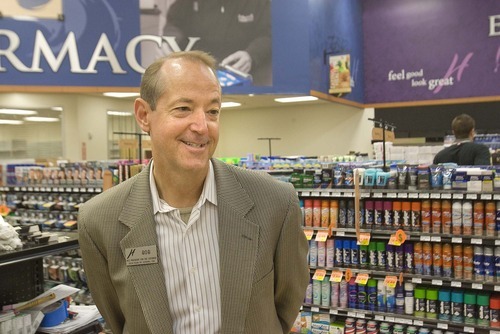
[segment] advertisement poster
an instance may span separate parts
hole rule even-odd
[[[329,94],[342,94],[351,92],[350,65],[350,57],[349,53],[344,55],[335,55],[329,57],[330,79],[330,83]]]
[[[1,13],[3,17],[10,17],[23,16],[41,19],[60,19],[63,13],[62,4],[62,0],[2,0],[3,4]]]

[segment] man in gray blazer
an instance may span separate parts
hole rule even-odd
[[[141,173],[93,198],[82,206],[79,213],[79,241],[90,291],[101,313],[114,334],[220,333],[225,334],[248,333],[288,333],[299,311],[309,279],[307,263],[307,242],[300,226],[301,215],[297,196],[292,186],[260,172],[249,171],[225,164],[212,158],[218,141],[221,89],[215,74],[215,60],[200,50],[172,54],[153,63],[145,72],[141,85],[141,96],[134,103],[136,119],[142,130],[150,134],[153,158]]]

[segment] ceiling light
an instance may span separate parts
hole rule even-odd
[[[241,103],[233,102],[222,102],[221,105],[222,108],[228,108],[241,106]]]
[[[0,119],[0,124],[17,125],[23,124],[25,122],[18,120],[12,120]]]
[[[114,116],[132,116],[132,112],[124,111],[118,111],[108,110],[107,113],[107,115]]]
[[[139,93],[129,92],[106,92],[102,95],[109,97],[123,98],[130,97],[137,97],[141,95]]]
[[[0,109],[0,114],[17,115],[36,115],[37,113],[37,111],[31,110],[15,109],[11,109],[3,108],[5,109]]]
[[[59,106],[53,106],[55,107],[51,107],[50,109],[56,111],[63,111],[63,108]]]
[[[313,96],[299,96],[301,97],[295,97],[279,98],[273,99],[277,102],[284,103],[296,102],[313,101],[318,100],[318,98]]]
[[[59,122],[60,120],[59,118],[53,117],[36,117],[30,116],[32,117],[24,117],[25,122],[26,121],[35,122]]]

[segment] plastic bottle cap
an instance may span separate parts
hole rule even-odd
[[[476,304],[477,296],[475,293],[469,292],[465,292],[464,295],[464,303],[467,304],[471,305]]]
[[[426,291],[425,288],[417,287],[419,288],[415,288],[414,293],[415,298],[421,299],[425,299],[426,295]]]
[[[438,289],[432,288],[430,288],[426,290],[425,297],[428,300],[437,300],[438,298]]]
[[[411,203],[409,202],[402,202],[402,210],[405,211],[409,211],[411,208]]]
[[[377,248],[377,244],[374,242],[370,242],[368,246],[369,248],[369,250],[376,250]]]
[[[500,309],[500,297],[499,295],[495,295],[490,298],[490,309],[494,309],[496,310]]]
[[[367,283],[367,286],[370,287],[376,287],[377,285],[377,280],[373,279],[369,279]]]
[[[394,201],[393,203],[392,201],[392,206],[393,210],[401,210],[402,206],[402,205],[401,201]]]
[[[350,240],[344,240],[343,243],[343,248],[346,249],[350,249],[351,244]]]
[[[443,289],[439,290],[439,300],[443,301],[448,302],[451,300],[451,291],[446,289]]]
[[[451,296],[451,301],[455,303],[463,303],[464,299],[464,293],[461,291],[452,291]]]
[[[411,210],[414,211],[419,211],[421,208],[421,203],[417,201],[413,201],[412,203],[411,201]]]
[[[365,203],[365,209],[369,210],[373,210],[374,206],[374,201],[370,200],[366,200]]]
[[[390,201],[385,201],[384,200],[383,205],[384,210],[393,210],[393,203]]]
[[[377,241],[376,246],[377,251],[384,251],[386,250],[386,246],[385,242],[378,242]]]
[[[487,294],[479,294],[477,297],[477,305],[484,306],[488,306],[490,303],[490,296]]]

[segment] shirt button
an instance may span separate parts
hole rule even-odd
[[[200,306],[196,305],[195,306],[194,308],[196,312],[200,312],[202,308]]]
[[[192,267],[191,269],[190,267],[190,273],[193,274],[197,271],[197,268],[196,267]]]

